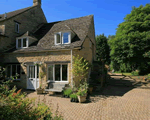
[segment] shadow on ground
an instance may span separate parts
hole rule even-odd
[[[109,98],[109,99],[113,99],[119,97],[121,97],[128,92],[134,88],[135,87],[128,87],[118,86],[106,85],[102,90],[98,92],[94,92],[90,95],[88,96],[87,103],[94,102],[94,103],[97,102],[101,100],[105,100]]]

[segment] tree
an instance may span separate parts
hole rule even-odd
[[[115,38],[115,35],[108,35],[108,40],[111,40]]]
[[[110,50],[109,46],[107,42],[108,40],[106,36],[103,35],[105,34],[100,35],[102,34],[96,36],[96,46],[97,44],[96,49],[97,60],[100,61],[104,60],[104,63],[108,65],[110,64],[110,58],[109,53],[110,55]]]
[[[86,79],[89,71],[89,67],[90,69],[91,65],[85,58],[81,57],[78,55],[74,56],[73,57],[73,67],[72,71],[74,76],[74,82],[73,80],[75,87],[79,87],[79,86],[85,79],[85,77]]]
[[[142,73],[147,72],[145,71],[150,72],[150,67],[149,60],[150,62],[150,57],[146,56],[146,54],[150,49],[150,4],[146,4],[146,5],[144,8],[141,4],[141,6],[137,8],[136,7],[132,7],[132,10],[130,14],[127,14],[125,18],[124,17],[124,22],[118,25],[117,31],[114,39],[108,42],[111,48],[111,54],[110,52],[111,60],[112,60],[115,67],[116,63],[122,71],[132,71],[137,69]]]

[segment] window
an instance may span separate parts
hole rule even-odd
[[[19,33],[19,23],[15,22],[15,32]]]
[[[63,42],[64,44],[69,42],[69,33],[63,33]]]
[[[17,50],[19,48],[27,48],[28,46],[28,38],[20,38],[16,40],[16,46]]]
[[[21,48],[21,39],[18,39],[18,48]]]
[[[71,39],[71,33],[69,32],[58,32],[60,33],[56,33],[55,36],[55,45],[64,44],[69,44]]]
[[[23,42],[22,40],[23,44],[23,47],[27,47],[27,38],[23,38]]]
[[[61,44],[61,33],[57,33],[56,36],[56,42],[57,44]]]
[[[57,81],[55,82],[60,81],[68,81],[68,76],[67,78],[68,74],[68,68],[67,70],[68,66],[67,64],[55,64],[53,65],[48,65],[48,73],[47,71],[48,75],[48,80],[53,81]]]
[[[7,68],[7,77],[12,77],[10,76],[15,77],[18,73],[18,75],[16,80],[20,80],[20,75],[21,71],[20,73],[21,69],[21,66],[19,64],[15,64],[13,65],[8,65]]]

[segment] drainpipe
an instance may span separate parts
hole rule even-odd
[[[71,85],[73,88],[73,80],[72,67],[72,60],[73,62],[72,57],[72,48],[71,51]]]

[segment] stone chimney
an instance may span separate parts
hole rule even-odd
[[[40,5],[41,7],[41,0],[33,0],[33,6],[35,6]]]

